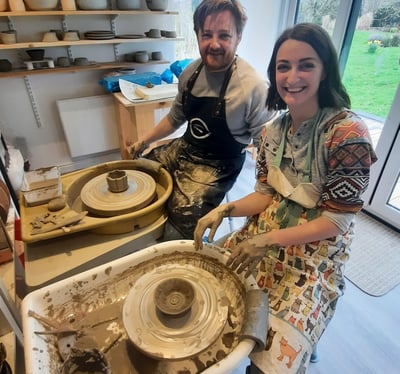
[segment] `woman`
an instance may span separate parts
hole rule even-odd
[[[361,196],[367,187],[371,164],[376,161],[367,127],[357,115],[350,111],[350,99],[340,79],[337,56],[329,36],[325,30],[314,24],[303,23],[283,32],[275,44],[268,70],[270,85],[267,100],[267,108],[284,110],[280,116],[265,127],[256,166],[257,181],[255,191],[243,198],[216,208],[199,221],[195,231],[195,247],[201,250],[203,234],[207,228],[211,229],[208,239],[212,240],[216,230],[224,216],[249,216],[245,226],[231,235],[224,245],[231,253],[227,264],[240,273],[245,270],[247,277],[253,272],[259,285],[268,291],[270,305],[268,342],[264,352],[251,354],[252,372],[303,372],[308,365],[312,352],[334,313],[337,301],[344,291],[344,264],[348,260],[354,229],[354,218],[363,205]]]

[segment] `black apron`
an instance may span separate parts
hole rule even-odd
[[[147,157],[163,164],[173,177],[174,183],[174,188],[167,205],[169,223],[186,239],[193,239],[193,235],[198,219],[220,204],[226,193],[231,189],[241,170],[245,159],[244,145],[236,141],[231,134],[226,121],[224,96],[231,76],[234,63],[227,72],[218,98],[206,97],[195,97],[190,93],[203,66],[202,62],[189,80],[183,96],[183,109],[188,121],[188,127],[182,138],[176,139],[170,143],[152,150]]]
[[[199,157],[215,159],[223,159],[240,157],[243,151],[244,145],[236,141],[229,130],[226,118],[225,103],[224,97],[231,77],[236,59],[226,73],[218,98],[212,97],[194,97],[191,92],[203,66],[202,62],[188,81],[187,87],[183,95],[183,109],[188,122],[187,129],[183,137],[188,143],[196,148]]]

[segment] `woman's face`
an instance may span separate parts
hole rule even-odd
[[[291,39],[289,39],[282,44],[277,53],[276,66],[276,78],[277,90],[281,98],[288,106],[289,110],[298,109],[313,111],[318,110],[318,92],[319,86],[324,74],[322,62],[313,48],[307,43]]]
[[[212,14],[206,17],[203,30],[199,30],[197,36],[200,55],[206,67],[211,71],[218,71],[226,69],[232,62],[236,53],[236,50],[241,38],[237,33],[236,30],[235,20],[230,11],[223,11],[218,13]]]

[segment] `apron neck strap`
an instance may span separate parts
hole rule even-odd
[[[311,167],[312,153],[314,148],[314,144],[315,132],[321,116],[321,111],[319,111],[314,120],[309,143],[308,144],[306,159],[306,163],[303,172],[302,182],[311,182]],[[281,124],[284,129],[282,138],[275,157],[273,163],[274,166],[280,167],[284,152],[286,144],[287,135],[291,124],[289,112],[288,112],[282,117]]]

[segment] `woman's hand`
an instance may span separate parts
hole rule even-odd
[[[266,244],[265,235],[261,234],[248,239],[240,243],[234,248],[232,253],[227,261],[227,266],[230,266],[233,270],[237,269],[237,273],[240,274],[246,269],[245,278],[249,277],[255,269],[258,264],[265,255],[268,245]]]
[[[198,220],[194,233],[194,245],[196,250],[201,250],[203,247],[203,242],[202,238],[207,228],[210,228],[210,232],[208,236],[208,242],[212,242],[217,229],[222,222],[223,218],[229,217],[230,213],[234,208],[233,204],[224,204],[212,210],[203,217]]]

